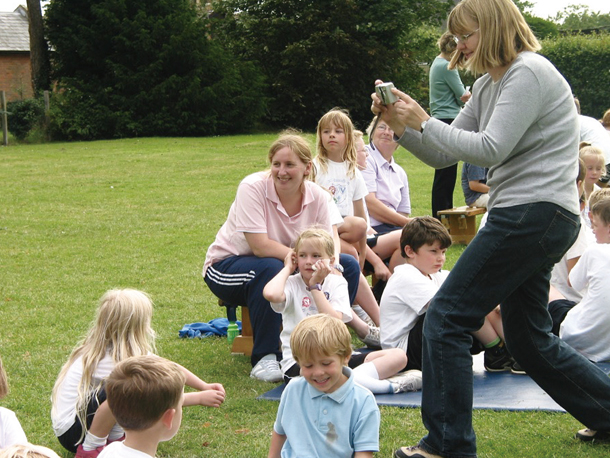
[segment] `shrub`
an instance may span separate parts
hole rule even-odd
[[[16,139],[21,141],[25,139],[34,126],[38,124],[42,124],[44,119],[44,101],[41,99],[25,99],[25,100],[10,102],[7,104],[8,118],[8,127],[10,132],[14,135]]]
[[[549,59],[565,77],[572,88],[574,95],[578,97],[580,101],[582,113],[595,118],[601,118],[605,110],[610,108],[610,62],[610,33],[603,34],[562,36],[543,40],[541,53]]]

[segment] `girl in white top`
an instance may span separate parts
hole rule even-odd
[[[366,184],[357,166],[357,156],[354,138],[354,128],[351,120],[345,111],[335,108],[328,112],[319,120],[317,128],[317,155],[313,162],[316,168],[316,183],[330,191],[344,221],[338,228],[341,244],[341,252],[354,255],[359,261],[360,268],[363,268],[366,251],[366,216],[364,206],[364,199],[368,193]]]
[[[23,444],[27,443],[27,438],[14,412],[1,406],[0,409],[0,450],[15,444]],[[2,359],[0,357],[0,399],[3,399],[9,393],[8,379],[2,363]]]
[[[119,440],[124,436],[123,430],[117,425],[105,399],[104,382],[117,363],[129,357],[155,353],[155,334],[151,326],[153,305],[151,299],[144,292],[128,289],[107,291],[101,298],[96,317],[83,341],[75,347],[60,373],[53,389],[51,414],[54,431],[60,442],[66,449],[76,453],[75,458],[97,456],[108,442]],[[225,391],[220,383],[208,384],[183,367],[186,377],[186,384],[199,391],[185,394],[185,405],[204,405],[217,408],[224,401]]]
[[[599,180],[605,173],[605,159],[602,150],[595,146],[594,146],[587,142],[581,142],[579,145],[579,156],[584,161],[586,169],[586,173],[584,181],[584,187],[586,198],[586,203],[585,208],[581,213],[582,216],[586,223],[588,229],[591,230],[591,223],[589,217],[589,211],[590,207],[589,203],[589,199],[592,193],[600,188],[597,184]]]
[[[332,237],[324,230],[312,228],[304,231],[299,235],[293,251],[289,252],[284,261],[284,268],[264,287],[263,294],[275,312],[282,314],[283,329],[281,335],[283,359],[281,365],[286,381],[299,375],[300,368],[293,357],[290,346],[290,337],[297,324],[308,316],[324,313],[339,319],[346,323],[351,321],[352,317],[345,279],[335,275],[329,275],[334,261],[334,243]],[[385,379],[395,375],[406,366],[407,360],[404,351],[395,348],[362,354],[358,352],[353,353],[348,365],[354,369],[355,381],[375,393],[393,393],[419,389],[421,385],[421,373],[415,371],[390,380]],[[296,268],[299,272],[292,275]]]

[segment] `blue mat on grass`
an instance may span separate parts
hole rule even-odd
[[[483,369],[483,353],[473,358],[474,381],[473,392],[473,408],[478,409],[503,410],[519,411],[530,410],[562,412],[566,412],[558,404],[527,375],[516,375],[509,372],[489,373]],[[421,391],[406,393],[375,395],[378,405],[384,405],[400,407],[421,407]],[[283,384],[258,397],[259,400],[268,400],[279,401],[285,385]],[[598,366],[608,374],[610,374],[610,363],[599,363]]]

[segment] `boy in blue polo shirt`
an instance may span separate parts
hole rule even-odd
[[[301,368],[301,377],[294,378],[286,387],[282,395],[274,427],[268,458],[287,458],[301,456],[305,453],[313,457],[341,457],[372,458],[374,452],[379,451],[380,413],[373,395],[370,391],[354,382],[352,371],[347,366],[352,351],[350,334],[343,322],[337,318],[324,314],[316,314],[303,319],[295,328],[290,337],[290,346],[294,357]]]

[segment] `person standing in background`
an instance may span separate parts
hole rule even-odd
[[[457,46],[453,36],[447,31],[440,38],[437,43],[441,53],[435,59],[430,67],[429,80],[430,111],[432,116],[448,124],[452,123],[460,111],[462,106],[470,99],[471,93],[463,84],[456,68],[449,70],[448,65]],[[457,174],[457,163],[448,167],[435,170],[432,192],[432,216],[438,219],[438,211],[453,208],[453,196]]]

